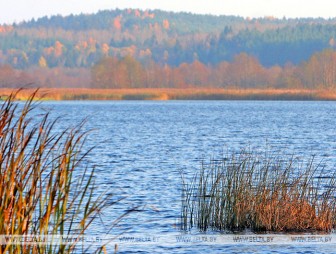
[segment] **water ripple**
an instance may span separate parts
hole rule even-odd
[[[259,102],[251,101],[173,102],[45,102],[49,108],[53,108],[52,117],[63,116],[65,120],[59,124],[60,129],[78,124],[84,117],[89,116],[85,128],[94,130],[88,139],[87,147],[96,146],[95,150],[91,153],[90,161],[96,165],[98,176],[96,180],[100,191],[108,191],[114,193],[116,198],[125,196],[125,200],[103,215],[104,224],[109,225],[127,209],[137,206],[144,206],[144,211],[132,214],[122,221],[114,230],[121,232],[130,228],[135,232],[154,234],[167,233],[176,234],[179,215],[181,188],[180,170],[192,175],[199,167],[201,160],[216,156],[222,157],[226,152],[249,147],[255,150],[264,151],[266,147],[274,152],[280,151],[289,155],[293,154],[308,158],[315,153],[317,161],[323,160],[327,167],[333,169],[336,164],[336,141],[335,134],[336,102],[273,102],[265,101]],[[288,246],[200,246],[147,246],[119,249],[120,253],[202,253],[211,249],[211,253],[335,253],[332,247],[303,246],[298,247]],[[104,228],[98,223],[94,225],[94,232],[102,232]]]

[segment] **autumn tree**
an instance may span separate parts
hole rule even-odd
[[[119,87],[118,80],[118,68],[117,70],[118,64],[118,59],[113,57],[107,57],[102,59],[102,60],[92,67],[91,72],[92,86],[96,88],[117,88]]]
[[[262,78],[263,68],[261,64],[259,63],[258,59],[245,53],[242,53],[235,56],[233,61],[228,67],[227,71],[227,75],[228,80],[231,85],[236,85],[243,88],[252,87],[256,87],[261,86],[265,84],[264,80]]]
[[[228,69],[230,65],[230,63],[223,61],[216,65],[217,66],[212,67],[212,73],[210,76],[210,84],[211,84],[216,87],[226,87],[230,85],[229,78]]]
[[[303,88],[301,72],[302,74],[302,72],[298,66],[294,65],[291,63],[287,63],[282,69],[275,86],[281,88],[287,88],[291,89],[296,88]]]
[[[32,76],[30,76],[27,72],[23,71],[17,70],[8,65],[0,65],[0,87],[3,88],[14,88],[12,87],[18,88],[23,87],[27,85],[32,85],[36,82],[35,81]]]
[[[0,65],[0,87],[11,87],[15,86],[15,78],[16,74],[15,71],[11,66],[7,65]]]
[[[142,65],[142,64],[129,55],[119,60],[113,57],[107,57],[103,59],[92,68],[92,83],[94,87],[107,88],[131,88],[144,87],[146,74]]]
[[[144,81],[144,77],[145,75],[143,67],[141,63],[130,56],[125,57],[119,61],[119,66],[123,71],[125,78],[125,83],[123,83],[119,84],[123,87],[132,88],[136,88],[143,87]]]
[[[179,67],[179,71],[184,77],[184,81],[183,83],[188,86],[195,86],[204,87],[209,86],[209,69],[204,64],[197,60],[196,60],[190,64],[181,64]]]
[[[330,88],[336,86],[336,53],[333,49],[328,49],[321,52],[315,54],[311,57],[309,61],[303,64],[301,68],[302,73],[302,77],[305,87],[315,87],[317,86],[321,88]]]

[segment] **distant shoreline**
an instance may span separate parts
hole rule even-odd
[[[77,100],[81,101],[98,100],[104,101],[105,100],[177,100],[284,100],[315,101],[319,100],[336,101],[336,91],[332,90],[300,89],[276,89],[272,88],[266,89],[238,89],[232,88],[228,89],[216,88],[196,88],[176,89],[154,88],[120,89],[101,89],[79,88],[40,88],[37,94],[37,98],[43,100],[54,100],[58,101]],[[30,88],[28,89],[23,89],[18,95],[16,99],[19,100],[26,100],[35,88]],[[0,97],[2,101],[9,95],[16,89],[4,88],[0,88]]]

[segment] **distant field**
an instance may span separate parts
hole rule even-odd
[[[148,89],[144,88],[140,89],[107,89],[69,88],[44,88],[39,90],[37,97],[46,100],[336,100],[336,91],[330,90],[287,89],[237,89],[199,88],[177,89]],[[24,89],[17,95],[17,100],[23,100],[27,99],[34,89]],[[0,90],[0,95],[2,100],[6,98],[14,89],[2,88]]]

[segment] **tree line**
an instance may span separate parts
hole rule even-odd
[[[235,56],[232,62],[223,61],[215,65],[206,65],[197,60],[191,63],[184,63],[176,67],[172,67],[168,65],[159,65],[152,61],[147,62],[143,64],[130,56],[120,59],[113,57],[107,57],[103,59],[91,69],[92,87],[97,88],[185,88],[193,87],[240,88],[299,88],[322,89],[331,89],[336,87],[336,52],[331,49],[327,49],[316,53],[309,60],[298,65],[288,64],[282,67],[278,65],[267,67],[261,65],[258,59],[246,53],[241,53]]]
[[[123,58],[105,57],[91,68],[67,68],[63,67],[51,68],[38,67],[25,70],[18,70],[8,65],[0,65],[0,87],[21,87],[27,85],[42,87],[86,87],[111,89],[120,88],[191,88],[195,87],[210,88],[290,88],[329,89],[334,89],[336,85],[336,52],[332,49],[327,49],[312,55],[310,59],[298,65],[287,64],[283,66],[276,65],[269,67],[262,65],[257,58],[246,53],[241,53],[235,56],[232,62],[224,61],[214,65],[206,65],[197,60],[190,63],[183,63],[178,66],[161,65],[153,61],[142,62],[129,55]]]

